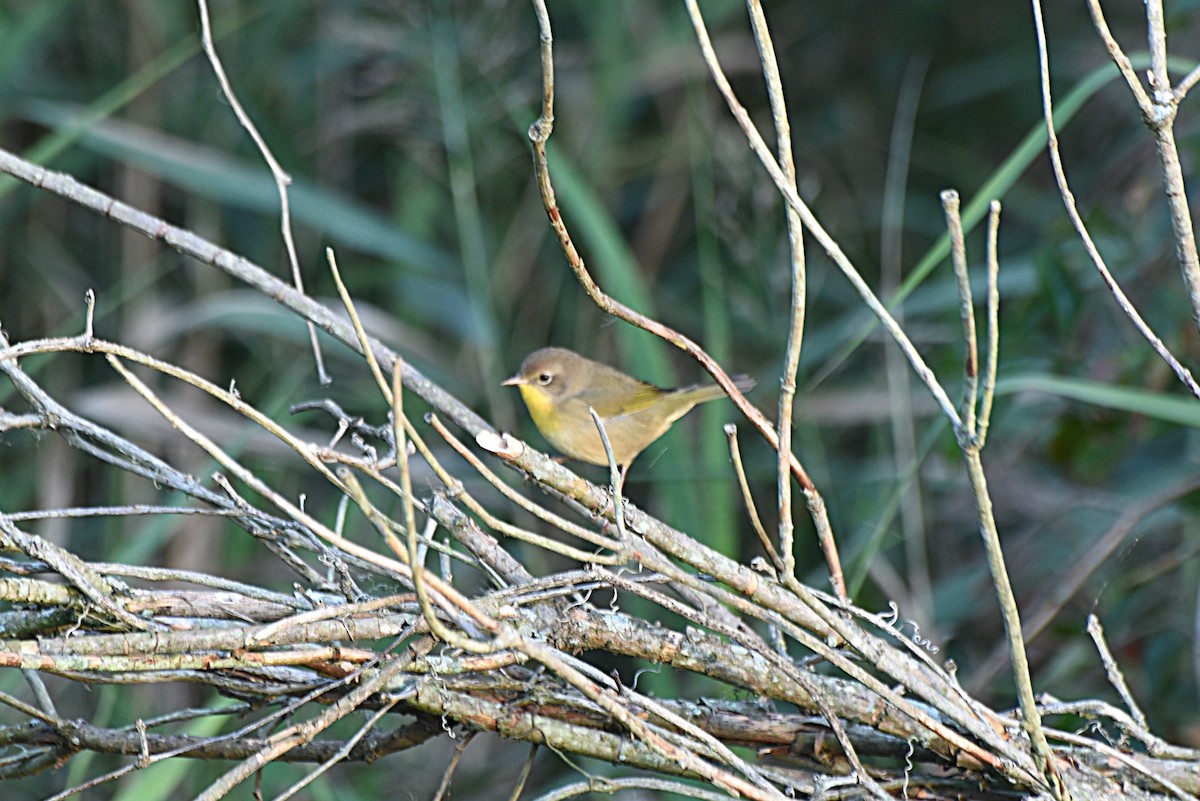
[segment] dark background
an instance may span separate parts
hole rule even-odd
[[[1001,231],[1001,386],[985,460],[1015,588],[1026,617],[1048,607],[1054,621],[1029,643],[1036,688],[1062,698],[1115,698],[1083,626],[1089,613],[1099,614],[1120,664],[1157,734],[1196,746],[1197,497],[1188,495],[1144,516],[1067,601],[1046,601],[1124,511],[1197,475],[1199,414],[1105,291],[1066,218],[1043,152],[1017,150],[1042,124],[1031,10],[1015,3],[852,2],[766,3],[791,113],[802,195],[868,281],[885,295],[926,260],[946,228],[937,193],[955,187],[966,204],[986,188],[1005,203]],[[293,217],[306,288],[324,299],[334,294],[322,250],[331,245],[368,324],[428,375],[498,425],[541,443],[512,392],[497,386],[531,349],[566,345],[666,386],[701,380],[699,368],[673,349],[599,313],[575,283],[548,228],[534,183],[527,129],[538,113],[540,70],[533,8],[523,2],[288,2],[214,3],[218,48],[236,92],[294,183]],[[681,2],[552,2],[558,90],[551,163],[564,217],[595,276],[610,294],[700,341],[732,371],[757,377],[753,400],[773,417],[787,331],[790,268],[781,202],[711,84]],[[192,3],[10,1],[0,4],[0,144],[285,273],[274,186],[199,52],[198,15]],[[858,603],[884,611],[890,601],[957,665],[964,685],[995,706],[1013,703],[1006,667],[996,657],[1002,634],[962,464],[950,430],[908,370],[888,371],[888,349],[845,280],[817,246],[810,246],[808,315],[797,402],[796,452],[824,494]],[[96,332],[198,371],[321,442],[331,427],[320,415],[286,419],[288,404],[326,396],[379,421],[385,409],[359,360],[336,343],[327,348],[333,387],[317,384],[302,325],[228,277],[47,194],[6,180],[0,187],[0,323],[13,341],[80,331],[85,289],[97,291]],[[1195,366],[1200,348],[1178,272],[1151,137],[1112,68],[1060,133],[1069,176],[1089,225],[1117,278],[1176,356]],[[679,527],[747,559],[759,553],[732,483],[721,424],[738,419],[727,402],[693,415],[634,465],[628,495]],[[192,566],[237,577],[265,555],[241,533],[212,522],[53,521],[34,529],[91,558]],[[8,511],[115,502],[141,493],[86,464],[54,437],[0,436],[0,506]],[[214,469],[148,413],[118,399],[114,375],[98,358],[59,356],[25,363],[61,400],[208,475]],[[908,330],[954,399],[959,398],[963,349],[952,275],[943,257],[900,308]],[[1062,102],[1109,62],[1082,4],[1047,4],[1054,97]],[[755,47],[740,3],[702,2],[720,58],[767,140],[773,141]],[[311,492],[310,507],[329,515],[334,498],[246,425],[188,395],[178,398],[277,480]],[[313,786],[311,798],[366,798],[394,784],[387,772],[413,770],[415,794],[430,793],[445,760],[416,753],[391,758],[374,771],[343,768]],[[145,707],[175,708],[170,687],[132,694],[54,685],[82,716],[110,725]],[[742,424],[742,447],[763,514],[775,510],[773,454]],[[1170,3],[1170,45],[1185,71],[1196,56],[1197,3]],[[1131,55],[1144,49],[1140,4],[1111,5],[1109,23]],[[825,587],[823,566],[802,507],[796,517],[803,578]],[[1193,173],[1198,140],[1194,100],[1187,100],[1176,124],[1185,175]],[[206,773],[145,772],[161,793],[202,786]],[[973,277],[982,280],[983,228],[967,236]],[[720,693],[662,680],[662,692]],[[0,677],[0,691],[24,691],[14,671]],[[909,428],[916,449],[909,453],[895,432]],[[0,406],[20,407],[3,385]]]

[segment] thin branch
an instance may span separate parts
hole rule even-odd
[[[998,235],[1001,206],[1000,201],[992,201],[990,205],[986,255],[987,271],[987,314],[988,336],[985,373],[983,381],[981,406],[976,436],[981,448],[985,445],[990,424],[995,392],[999,352],[999,295],[998,278],[999,268],[998,245]]]
[[[305,291],[292,229],[288,188],[293,179],[282,167],[238,99],[226,74],[215,47],[207,4],[207,0],[197,0],[202,30],[202,46],[225,97],[243,128],[247,131],[271,171],[280,201],[280,228],[296,288],[301,294]],[[331,379],[326,373],[315,325],[310,321],[307,325],[319,379],[322,385],[330,385]]]
[[[1144,119],[1154,134],[1174,236],[1178,261],[1196,325],[1200,327],[1200,261],[1173,126],[1181,96],[1171,90],[1166,53],[1166,34],[1161,0],[1145,0],[1149,44],[1151,56],[1150,95],[1143,89],[1125,55],[1109,29],[1098,0],[1088,0],[1094,25],[1131,90]],[[1034,0],[1033,6],[1038,48],[1043,100],[1043,115],[1048,126],[1049,150],[1058,186],[1069,215],[1093,262],[1123,311],[1193,394],[1200,397],[1200,389],[1191,375],[1174,358],[1133,307],[1109,272],[1078,212],[1073,194],[1069,190],[1054,128],[1045,30],[1039,0]]]
[[[1035,700],[1019,613],[1004,558],[978,444],[964,448],[969,477],[981,522],[981,531],[989,570],[1001,610],[1012,670],[1022,717],[1022,724],[1030,739],[1037,768],[1043,774],[1048,789],[1061,801],[1069,801],[1070,797],[1060,779],[1053,755],[1047,742]]]
[[[953,190],[945,190],[940,196],[946,219],[951,245],[952,265],[959,293],[959,303],[965,349],[964,368],[964,389],[962,407],[963,426],[958,436],[972,438],[976,436],[976,413],[978,394],[978,347],[974,305],[968,272],[964,232],[959,207],[959,194]]]
[[[1180,82],[1176,87],[1173,94],[1176,105],[1181,104],[1184,99],[1191,90],[1200,80],[1200,65],[1196,65]]]
[[[476,732],[467,732],[456,745],[453,755],[444,772],[438,788],[433,797],[432,801],[442,801],[449,789],[451,780],[461,760],[463,754],[475,737]]]
[[[737,434],[737,427],[733,424],[727,424],[724,429],[729,443],[731,458],[742,494],[747,514],[756,533],[775,569],[780,572],[784,572],[785,566],[774,545],[766,531],[761,519],[748,482],[740,451]]]
[[[394,698],[374,712],[368,719],[338,750],[311,772],[276,797],[273,801],[285,801],[293,796],[324,774],[335,765],[345,760],[361,740],[374,729],[384,716],[391,712],[394,706],[399,703],[400,698]]]
[[[1033,8],[1039,60],[1043,106],[1043,115],[1047,130],[1049,154],[1058,187],[1069,217],[1097,271],[1122,310],[1155,351],[1171,368],[1179,379],[1193,395],[1200,399],[1200,386],[1189,371],[1170,352],[1162,341],[1144,320],[1113,277],[1091,236],[1078,210],[1074,196],[1069,186],[1063,165],[1054,124],[1046,40],[1040,0],[1033,0]]]
[[[1138,726],[1143,729],[1148,729],[1148,724],[1145,716],[1140,707],[1136,702],[1104,636],[1103,627],[1095,613],[1088,616],[1087,631],[1094,643],[1103,664],[1110,683],[1124,702],[1130,714]]]
[[[532,770],[534,760],[538,751],[538,745],[535,743],[530,746],[529,752],[513,789],[509,797],[509,801],[518,801],[524,789]]]
[[[784,575],[794,576],[796,567],[793,540],[792,499],[788,460],[792,447],[792,417],[805,320],[807,280],[802,221],[794,209],[785,207],[791,258],[791,313],[778,408],[778,434],[777,491],[778,495],[780,551],[784,564]],[[789,185],[795,190],[797,179],[791,139],[791,129],[778,65],[770,32],[760,0],[747,0],[752,29],[762,65],[776,136],[778,162]],[[847,597],[840,563],[830,564],[832,583],[839,598]],[[822,544],[828,555],[837,553],[835,545],[831,542]]]
[[[588,410],[600,437],[608,462],[610,481],[613,497],[613,514],[620,542],[625,542],[628,537],[628,533],[625,526],[624,505],[622,494],[625,470],[618,467],[608,435],[601,418],[594,408],[589,406]]]
[[[619,555],[622,546],[619,542],[578,525],[534,503],[513,490],[491,470],[455,436],[450,432],[436,415],[430,414],[427,419],[432,428],[478,473],[507,499],[544,522],[565,533],[569,534],[597,547],[615,551],[613,555],[590,553],[568,547],[562,550],[562,544],[504,522],[491,513],[464,488],[462,482],[439,465],[435,465],[435,472],[449,490],[486,524],[502,534],[543,547],[582,562],[616,563],[622,559]]]
[[[738,100],[716,56],[696,0],[685,0],[702,53],[713,77],[735,119],[742,128],[754,152],[791,208],[799,214],[805,226],[847,278],[871,311],[901,348],[920,380],[924,382],[947,417],[957,426],[960,422],[959,416],[946,393],[909,338],[869,287],[837,243],[827,232],[787,180],[746,110]]]
[[[1153,112],[1153,102],[1141,83],[1130,60],[1110,30],[1098,0],[1088,0],[1088,7],[1095,27],[1111,57],[1130,89],[1144,117],[1149,119]]]

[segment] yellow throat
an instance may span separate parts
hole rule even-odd
[[[521,384],[518,388],[530,415],[538,429],[545,436],[550,437],[559,431],[562,421],[554,412],[554,405],[548,394],[539,386],[527,384]]]

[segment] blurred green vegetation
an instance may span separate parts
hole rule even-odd
[[[920,276],[900,309],[926,359],[956,397],[963,350],[937,192],[956,187],[965,201],[1001,198],[1001,387],[985,459],[1015,588],[1026,609],[1036,608],[1126,508],[1200,473],[1197,407],[1114,306],[1069,227],[1040,148],[1040,101],[1030,12],[1008,3],[766,3],[788,96],[802,193],[873,287]],[[563,344],[667,386],[699,380],[698,367],[648,335],[602,316],[576,285],[549,231],[534,184],[526,129],[539,112],[540,76],[533,10],[523,2],[259,2],[214,3],[219,51],[239,97],[294,182],[290,198],[308,291],[332,297],[322,249],[331,245],[368,324],[432,378],[499,425],[541,443],[513,394],[498,386],[530,349]],[[731,370],[759,378],[753,400],[773,416],[789,310],[788,259],[782,205],[710,83],[681,3],[553,1],[558,95],[551,164],[563,214],[595,276],[613,296],[699,340]],[[0,144],[284,273],[274,186],[199,53],[196,8],[190,3],[12,0],[0,6]],[[889,387],[885,344],[847,284],[817,247],[808,249],[808,313],[797,409],[796,451],[824,494],[860,604],[882,611],[891,601],[958,665],[964,684],[994,704],[1012,698],[1005,670],[983,672],[1003,633],[985,570],[972,501],[952,436],[912,377]],[[342,345],[327,345],[333,387],[316,383],[302,325],[222,275],[42,192],[6,180],[0,190],[0,321],[11,339],[80,331],[85,289],[98,292],[96,332],[192,368],[280,417],[294,401],[327,396],[378,421],[385,410],[361,364]],[[1192,493],[1147,515],[1030,643],[1036,688],[1063,698],[1114,697],[1082,627],[1094,611],[1157,733],[1197,745],[1197,497]],[[1177,357],[1197,366],[1200,344],[1182,291],[1150,137],[1078,4],[1047,4],[1055,93],[1071,117],[1060,134],[1069,173],[1093,234],[1124,287]],[[629,496],[676,525],[747,559],[759,552],[733,486],[721,424],[737,419],[727,402],[700,411],[643,456],[630,475]],[[261,551],[240,533],[208,522],[112,520],[36,528],[96,558],[142,560],[239,574],[256,570]],[[56,439],[17,433],[0,438],[0,509],[107,503],[149,492],[87,469]],[[99,359],[62,357],[25,363],[61,399],[161,451],[176,448],[163,427],[111,400],[115,378]],[[732,82],[771,142],[757,57],[741,4],[701,3]],[[231,444],[327,517],[335,500],[312,479],[299,479],[248,430]],[[106,707],[109,721],[179,689],[106,690],[95,697],[56,683],[62,706]],[[761,511],[775,510],[773,456],[744,424],[740,439]],[[380,778],[348,766],[317,782],[312,798],[375,798]],[[150,798],[200,788],[220,766],[196,768],[110,797]],[[1181,67],[1196,56],[1197,2],[1171,4]],[[803,578],[824,587],[823,566],[802,507],[796,516]],[[1186,173],[1194,173],[1199,139],[1194,101],[1186,101],[1177,124]],[[1144,24],[1114,3],[1109,24],[1134,53]],[[885,176],[906,137],[912,144],[906,179],[885,193]],[[975,278],[982,279],[983,230],[967,238]],[[884,219],[899,221],[902,251],[884,248]],[[915,451],[897,453],[896,425],[912,425]],[[493,742],[486,753],[505,760],[525,747]],[[442,767],[427,763],[413,774],[433,788]],[[319,442],[327,419],[298,418]],[[284,786],[300,769],[283,768],[267,782]],[[905,420],[895,396],[911,396],[915,417]],[[19,411],[9,387],[0,385],[0,406]],[[214,467],[189,450],[197,476]],[[21,785],[44,795],[51,788],[40,778]],[[924,521],[916,541],[901,520]],[[658,675],[660,693],[681,686]],[[895,120],[915,120],[894,137]]]

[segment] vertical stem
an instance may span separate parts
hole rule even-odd
[[[1151,59],[1151,76],[1152,88],[1156,93],[1169,90],[1170,84],[1167,61],[1165,22],[1162,0],[1145,0],[1148,32],[1148,43]]]
[[[803,337],[806,302],[806,269],[802,220],[795,209],[785,204],[791,259],[791,305],[790,322],[778,409],[778,450],[777,479],[780,549],[786,575],[795,576],[795,564],[790,465],[793,409],[797,375]],[[775,51],[760,0],[747,0],[747,6],[766,81],[776,135],[777,158],[784,177],[790,186],[796,188],[796,169],[792,151],[791,132]],[[835,579],[833,583],[839,595],[845,597],[844,583]]]
[[[1151,67],[1150,73],[1153,109],[1149,122],[1154,134],[1175,241],[1177,258],[1197,326],[1200,327],[1200,260],[1177,147],[1174,136],[1173,125],[1177,110],[1177,102],[1171,87],[1167,61],[1165,21],[1162,0],[1145,0]]]
[[[954,268],[960,295],[960,311],[966,344],[965,382],[962,420],[954,425],[956,437],[966,459],[969,478],[975,497],[987,562],[1002,615],[1024,729],[1029,737],[1036,766],[1045,779],[1052,794],[1059,801],[1069,801],[1070,795],[1057,772],[1036,705],[1018,608],[1008,575],[981,458],[982,439],[977,428],[976,407],[978,403],[978,344],[973,302],[969,279],[965,245],[957,192],[948,189],[941,194],[951,241]],[[998,311],[998,293],[995,288],[995,271],[998,267],[995,239],[998,223],[999,207],[993,204],[988,243],[989,380],[993,380],[997,356],[992,347],[997,343],[994,314]],[[985,405],[989,408],[985,417],[990,416],[991,387],[985,386]]]
[[[1005,564],[978,445],[971,444],[964,447],[969,479],[974,492],[981,525],[980,533],[983,540],[989,569],[1000,605],[1024,729],[1029,736],[1036,764],[1047,780],[1056,798],[1065,801],[1070,798],[1057,773],[1050,748],[1042,728],[1040,716],[1037,711],[1019,613]]]
[[[964,334],[965,353],[964,364],[964,393],[962,403],[962,432],[972,439],[976,433],[976,413],[978,386],[978,358],[977,335],[972,295],[968,273],[964,231],[960,213],[960,201],[957,191],[947,190],[941,193],[941,199],[945,214],[950,237],[953,268],[959,290],[960,312]]]
[[[1178,152],[1171,124],[1165,123],[1154,128],[1157,148],[1164,182],[1164,191],[1169,209],[1179,265],[1197,326],[1200,327],[1200,259],[1198,255],[1194,229]]]
[[[1049,154],[1056,181],[1068,215],[1096,269],[1121,309],[1155,351],[1170,367],[1193,395],[1200,398],[1200,386],[1190,372],[1175,358],[1134,307],[1112,275],[1086,227],[1068,183],[1060,152],[1054,121],[1045,27],[1040,0],[1031,0],[1037,45],[1044,120],[1046,124]],[[1172,219],[1178,233],[1181,227],[1187,236],[1176,239],[1177,252],[1191,251],[1181,262],[1195,316],[1200,320],[1200,270],[1196,268],[1195,241],[1185,203],[1180,209],[1179,202],[1184,192],[1176,154],[1166,189],[1168,202],[1172,207]],[[1148,123],[1159,133],[1154,119],[1158,106],[1142,109]],[[1096,0],[1091,1],[1094,18],[1102,21]],[[1174,154],[1174,143],[1168,132],[1170,152]],[[1097,23],[1103,37],[1107,32],[1107,27]],[[1116,43],[1107,36],[1111,49],[1117,49]],[[1128,79],[1132,87],[1137,86],[1136,80]]]
[[[998,361],[999,334],[998,329],[999,300],[998,279],[999,264],[998,255],[998,230],[1001,207],[999,201],[993,200],[990,205],[987,241],[987,314],[988,336],[986,357],[987,361],[982,384],[982,397],[976,436],[979,448],[983,448],[986,441],[994,398]]]

